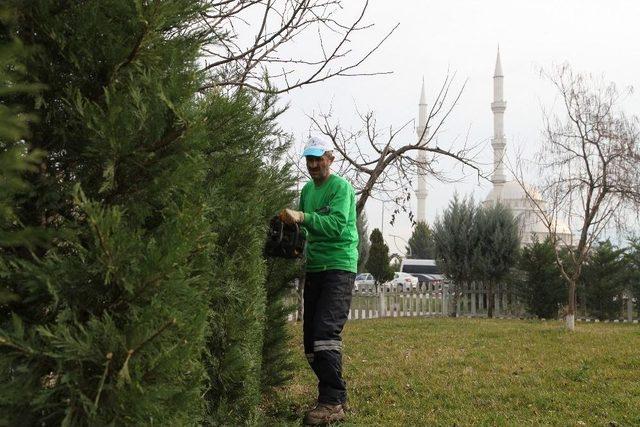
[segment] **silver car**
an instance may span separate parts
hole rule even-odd
[[[369,273],[361,273],[356,276],[355,281],[354,288],[354,292],[373,292],[375,289],[375,280],[373,276]]]

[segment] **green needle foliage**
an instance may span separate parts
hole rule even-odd
[[[460,200],[456,194],[445,212],[435,223],[433,236],[439,266],[447,277],[451,280],[455,291],[453,297],[453,316],[457,315],[457,303],[460,287],[473,281],[482,282],[487,290],[488,316],[493,317],[494,286],[504,281],[510,271],[515,265],[519,251],[519,242],[517,222],[508,208],[500,204],[487,207],[477,207],[471,197]]]
[[[477,245],[475,220],[478,209],[472,198],[460,200],[457,193],[443,214],[435,222],[433,235],[438,265],[446,276],[452,281],[453,301],[453,316],[457,316],[457,302],[460,288],[463,284],[470,283],[474,278]]]
[[[510,209],[499,202],[490,206],[480,208],[477,212],[475,219],[475,237],[477,244],[475,251],[475,265],[476,277],[484,282],[487,289],[488,307],[488,316],[493,318],[493,313],[495,301],[494,296],[494,286],[504,281],[511,269],[515,266],[519,252],[519,240],[517,219],[513,215]]]
[[[626,253],[625,252],[624,260],[626,267],[625,281],[631,294],[636,300],[635,304],[637,312],[640,312],[640,239],[636,238],[629,241],[629,246]]]
[[[389,248],[384,242],[382,234],[379,229],[375,228],[372,232],[370,237],[371,247],[370,245],[369,256],[366,265],[366,270],[373,275],[377,283],[380,284],[393,278],[393,272],[390,267],[389,252]]]
[[[613,319],[621,317],[622,301],[622,295],[627,284],[625,280],[629,271],[634,271],[625,264],[624,249],[617,248],[607,239],[596,246],[583,269],[582,280],[582,285],[578,292],[582,291],[584,298],[583,305],[586,305],[589,314],[599,319]]]
[[[408,241],[411,257],[417,259],[435,259],[435,243],[432,231],[426,222],[418,221],[415,226],[412,234]]]
[[[284,321],[286,316],[282,298],[293,275],[288,269],[297,269],[291,262],[278,265],[267,265],[262,258],[267,220],[281,208],[290,204],[295,196],[289,189],[293,186],[293,180],[286,167],[282,170],[271,162],[283,153],[286,141],[274,126],[273,98],[257,99],[245,94],[231,100],[220,97],[212,97],[199,103],[199,121],[213,124],[202,128],[195,138],[205,149],[202,153],[206,175],[202,183],[203,201],[207,206],[206,217],[216,232],[215,253],[212,258],[210,333],[207,339],[207,369],[211,384],[205,396],[208,407],[207,422],[213,424],[237,424],[256,421],[256,411],[262,391],[279,382],[276,378],[287,376],[277,368],[288,366],[287,353],[280,351],[286,337]],[[271,376],[275,383],[265,383],[264,373]],[[262,356],[267,358],[263,367]],[[275,318],[264,319],[272,314]]]
[[[522,272],[521,279],[517,283],[518,292],[529,312],[541,318],[550,319],[558,317],[558,311],[566,300],[567,287],[556,264],[556,256],[552,241],[548,238],[541,242],[535,239],[531,245],[523,247],[518,262],[518,269]]]
[[[291,175],[280,159],[289,141],[276,126],[275,98],[240,92],[232,100],[214,91],[205,96],[197,94],[202,82],[197,63],[204,43],[215,43],[214,35],[195,23],[210,5],[207,1],[181,0],[154,2],[103,0],[76,2],[11,0],[16,14],[4,13],[0,55],[0,96],[8,102],[0,110],[0,178],[3,184],[0,196],[0,425],[237,425],[257,422],[260,397],[287,378],[288,353],[284,351],[286,307],[281,299],[297,266],[266,264],[262,254],[267,219],[293,200]],[[15,61],[25,47],[31,54]],[[39,118],[26,130],[34,114]],[[29,81],[38,86],[18,86]]]
[[[208,274],[212,235],[200,201],[191,196],[202,179],[199,162],[186,138],[196,85],[195,60],[203,39],[188,27],[198,12],[198,1],[173,1],[146,7],[140,3],[121,1],[93,1],[70,4],[44,0],[21,4],[13,32],[35,53],[23,60],[30,79],[45,86],[34,102],[27,95],[13,99],[18,104],[33,106],[39,118],[26,142],[30,148],[48,153],[36,172],[27,177],[32,189],[15,203],[16,223],[44,230],[54,236],[48,247],[31,250],[24,246],[14,247],[2,254],[7,266],[2,278],[16,298],[2,307],[2,335],[0,409],[6,423],[57,425],[148,424],[192,424],[201,420],[203,403],[200,397],[206,378],[202,355],[208,320]]]

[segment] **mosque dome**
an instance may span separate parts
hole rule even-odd
[[[508,181],[503,183],[495,183],[484,201],[482,202],[483,206],[490,206],[498,202],[510,208],[514,215],[518,220],[521,240],[523,245],[530,244],[535,240],[543,241],[549,233],[547,228],[539,216],[540,209],[546,209],[546,203],[539,191],[531,185],[525,184],[526,192],[517,181]],[[559,238],[566,244],[570,244],[571,236],[570,228],[564,222],[558,222],[556,226],[556,232]]]
[[[524,206],[527,200],[530,205],[531,201],[528,200],[527,193],[537,203],[545,203],[539,191],[531,185],[525,184],[526,192],[517,181],[509,181],[502,183],[495,183],[486,198],[484,203],[493,202],[500,200],[504,204],[515,207],[518,206]]]
[[[493,101],[490,106],[494,116],[494,132],[490,142],[493,149],[493,175],[491,179],[492,187],[482,205],[487,207],[499,202],[509,208],[518,221],[519,233],[522,245],[529,245],[536,240],[543,241],[548,237],[549,231],[540,216],[542,212],[547,211],[547,204],[542,195],[533,185],[525,184],[524,189],[517,180],[509,180],[503,163],[507,142],[504,131],[504,116],[507,106],[504,96],[504,75],[501,64],[500,55],[498,50],[493,80]],[[419,104],[419,117],[416,131],[419,139],[425,134],[428,120],[428,112],[423,82]],[[424,219],[427,193],[426,186],[426,178],[423,174],[419,176],[416,197],[418,201],[418,220]],[[566,224],[559,221],[551,226],[562,245],[572,245],[572,232]],[[424,156],[417,161],[424,162]]]

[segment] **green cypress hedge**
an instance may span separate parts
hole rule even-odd
[[[22,59],[25,80],[36,84],[41,91],[0,93],[7,105],[22,105],[39,116],[26,135],[23,124],[19,133],[0,132],[0,161],[13,166],[1,175],[16,184],[1,195],[0,244],[0,424],[81,425],[131,425],[258,424],[261,395],[286,378],[287,360],[282,295],[296,266],[288,262],[274,270],[262,257],[266,221],[278,208],[291,202],[291,173],[278,162],[289,142],[275,125],[274,99],[242,92],[230,99],[220,94],[196,96],[200,81],[197,60],[210,35],[193,25],[206,2],[189,0],[144,3],[125,0],[98,0],[79,2],[39,0],[25,3],[14,0],[13,22],[3,13],[2,47],[19,38],[33,53]],[[265,371],[277,381],[265,381]],[[4,66],[10,57],[0,53]]]

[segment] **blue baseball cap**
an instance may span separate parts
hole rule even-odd
[[[312,156],[319,157],[323,155],[327,151],[333,151],[333,146],[331,142],[315,136],[311,136],[306,143],[303,152],[303,156]]]

